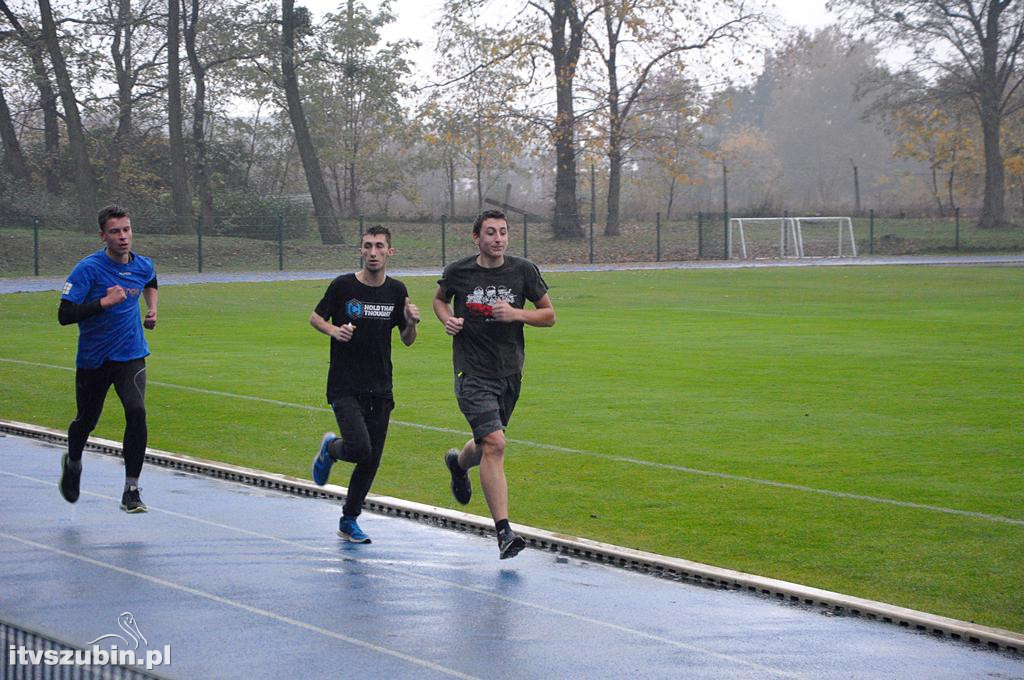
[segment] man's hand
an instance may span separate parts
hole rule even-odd
[[[340,342],[346,342],[350,341],[356,328],[352,323],[347,323],[341,326],[332,326],[329,335],[336,340]]]
[[[406,297],[405,300],[404,313],[407,323],[419,324],[420,320],[420,313],[418,308],[415,304],[411,302],[410,298]]]
[[[502,322],[512,322],[520,320],[518,316],[520,311],[519,309],[512,306],[505,300],[499,300],[492,305],[492,315],[495,320]]]
[[[100,304],[104,309],[112,307],[123,302],[127,299],[127,294],[124,288],[119,285],[115,285],[107,288],[107,292],[105,296],[100,299]]]
[[[147,312],[144,318],[143,324],[146,329],[151,330],[155,328],[157,321],[157,312],[154,308],[147,311]]]
[[[451,336],[455,336],[462,330],[464,323],[464,319],[460,317],[450,316],[444,323],[444,327],[447,334]]]

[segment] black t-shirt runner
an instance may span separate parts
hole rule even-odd
[[[382,285],[374,287],[361,283],[353,272],[334,278],[314,311],[324,319],[338,326],[351,322],[356,328],[350,341],[345,343],[330,339],[330,365],[327,382],[327,398],[330,403],[340,397],[364,394],[392,398],[391,329],[396,326],[402,331],[405,327],[404,303],[408,293],[406,286],[399,280],[387,277]]]
[[[526,259],[507,255],[502,266],[490,269],[479,266],[474,255],[455,261],[447,266],[438,282],[446,299],[453,301],[454,316],[464,318],[464,328],[453,337],[453,367],[458,374],[492,378],[499,378],[522,373],[524,363],[523,322],[497,322],[492,315],[492,305],[500,299],[506,300],[511,306],[522,309],[526,300],[536,303],[546,294],[548,287],[535,264]]]

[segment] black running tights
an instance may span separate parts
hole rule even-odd
[[[355,463],[348,488],[348,494],[343,509],[344,517],[357,517],[361,512],[364,501],[372,485],[380,463],[389,425],[390,415],[395,403],[391,399],[362,395],[337,398],[332,404],[342,439],[334,441],[329,451],[332,458]]]
[[[126,477],[137,478],[141,472],[148,438],[145,403],[146,369],[145,360],[141,358],[125,362],[108,361],[96,369],[76,369],[76,391],[77,415],[68,428],[68,452],[71,460],[80,460],[87,439],[99,420],[109,388],[113,385],[125,411],[125,428],[123,440],[123,454],[125,465]]]

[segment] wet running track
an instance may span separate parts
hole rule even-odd
[[[124,471],[118,458],[86,451],[80,499],[74,506],[63,501],[56,488],[63,446],[0,434],[0,616],[80,646],[118,630],[118,616],[130,611],[149,649],[171,649],[171,664],[153,670],[173,678],[617,678],[950,678],[1024,678],[1024,656],[997,652],[859,618],[831,616],[742,592],[713,590],[527,548],[514,560],[498,561],[494,539],[366,512],[360,522],[374,544],[352,546],[335,537],[340,505],[153,466],[143,469],[142,487],[149,514],[127,515],[118,509]]]

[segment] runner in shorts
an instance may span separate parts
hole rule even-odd
[[[548,287],[535,264],[527,259],[506,255],[508,244],[508,223],[504,212],[489,210],[480,214],[473,225],[473,240],[480,252],[449,264],[445,269],[433,301],[434,312],[452,338],[456,396],[460,409],[471,427],[473,436],[461,449],[449,449],[443,458],[451,476],[451,491],[460,504],[468,504],[473,493],[467,470],[478,465],[485,499],[495,524],[501,559],[512,558],[526,546],[525,540],[511,529],[508,518],[508,492],[504,469],[506,442],[504,433],[519,397],[524,360],[524,325],[547,327],[555,324],[555,311],[547,293]],[[533,309],[524,308],[527,300],[532,303]]]

